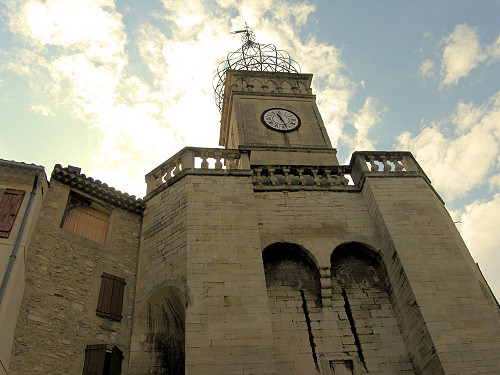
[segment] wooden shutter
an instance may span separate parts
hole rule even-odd
[[[95,241],[104,244],[106,240],[106,236],[109,223],[109,214],[97,210],[85,205],[76,206],[76,205],[72,200],[70,203],[71,207],[66,213],[62,227],[67,230],[81,236]]]
[[[99,344],[97,345],[87,345],[85,352],[85,359],[83,371],[83,375],[101,375],[103,374],[106,355],[107,344]]]
[[[121,350],[116,346],[115,345],[112,349],[111,355],[110,368],[109,374],[112,375],[119,375],[121,374],[121,370],[123,355]]]
[[[26,191],[7,188],[4,193],[0,202],[0,238],[8,238],[13,226],[24,197]]]
[[[125,279],[103,272],[101,279],[101,284],[96,314],[100,316],[119,321],[122,319],[123,293],[124,293]]]

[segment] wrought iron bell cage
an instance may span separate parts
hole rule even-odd
[[[273,44],[262,44],[255,42],[255,34],[249,30],[247,25],[244,30],[237,31],[232,33],[243,33],[242,38],[243,46],[236,51],[229,53],[225,60],[221,61],[217,68],[217,72],[213,79],[214,97],[215,101],[220,113],[222,113],[223,98],[226,75],[226,70],[239,70],[262,71],[279,72],[300,73],[300,66],[286,51],[278,50]]]

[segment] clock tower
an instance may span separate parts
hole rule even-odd
[[[250,150],[250,164],[337,165],[336,150],[332,147],[316,103],[316,97],[312,94],[311,87],[312,74],[306,74],[283,72],[268,72],[230,70],[226,72],[226,82],[222,110],[220,137],[220,146]]]
[[[219,145],[229,149],[250,150],[250,161],[252,165],[281,164],[293,166],[306,165],[329,166],[338,166],[336,151],[331,145],[327,132],[316,104],[316,98],[311,89],[312,74],[301,74],[299,65],[284,51],[278,50],[274,45],[256,43],[254,34],[246,28],[235,33],[243,33],[243,46],[237,51],[229,54],[226,60],[220,63],[214,80],[215,98],[221,114],[221,123]]]

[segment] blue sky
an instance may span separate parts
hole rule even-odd
[[[272,43],[291,54],[305,72],[314,74],[313,87],[322,116],[341,163],[346,163],[354,150],[411,150],[445,201],[472,254],[481,267],[496,294],[500,296],[500,235],[498,214],[500,210],[500,42],[500,1],[346,1],[215,0],[211,1],[61,0],[4,0],[0,5],[0,158],[44,165],[49,174],[54,164],[80,166],[84,173],[137,196],[145,194],[144,175],[184,146],[216,147],[218,143],[219,114],[212,98],[212,81],[218,62],[228,53],[241,47],[240,38],[229,33],[249,23],[261,43]]]

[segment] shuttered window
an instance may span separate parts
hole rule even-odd
[[[26,191],[7,188],[4,193],[0,202],[0,238],[8,238],[10,234],[24,197]]]
[[[106,354],[107,344],[100,344],[98,345],[87,345],[85,352],[85,360],[84,364],[83,375],[103,375],[104,369],[104,365]]]
[[[96,314],[99,316],[119,321],[122,319],[123,293],[124,293],[125,279],[104,272],[101,278],[101,284]]]
[[[95,345],[87,345],[85,352],[85,359],[83,371],[83,375],[121,375],[121,365],[123,357],[122,351],[116,346],[113,347],[111,351],[107,351],[107,344],[99,344]]]
[[[106,236],[109,224],[109,214],[101,210],[96,209],[97,204],[87,198],[73,192],[72,191],[66,210],[65,215],[63,219],[62,228],[81,236],[103,244],[106,242]]]
[[[111,353],[110,364],[110,368],[109,375],[117,375],[121,374],[121,370],[123,355],[121,350],[116,346],[114,346]]]

